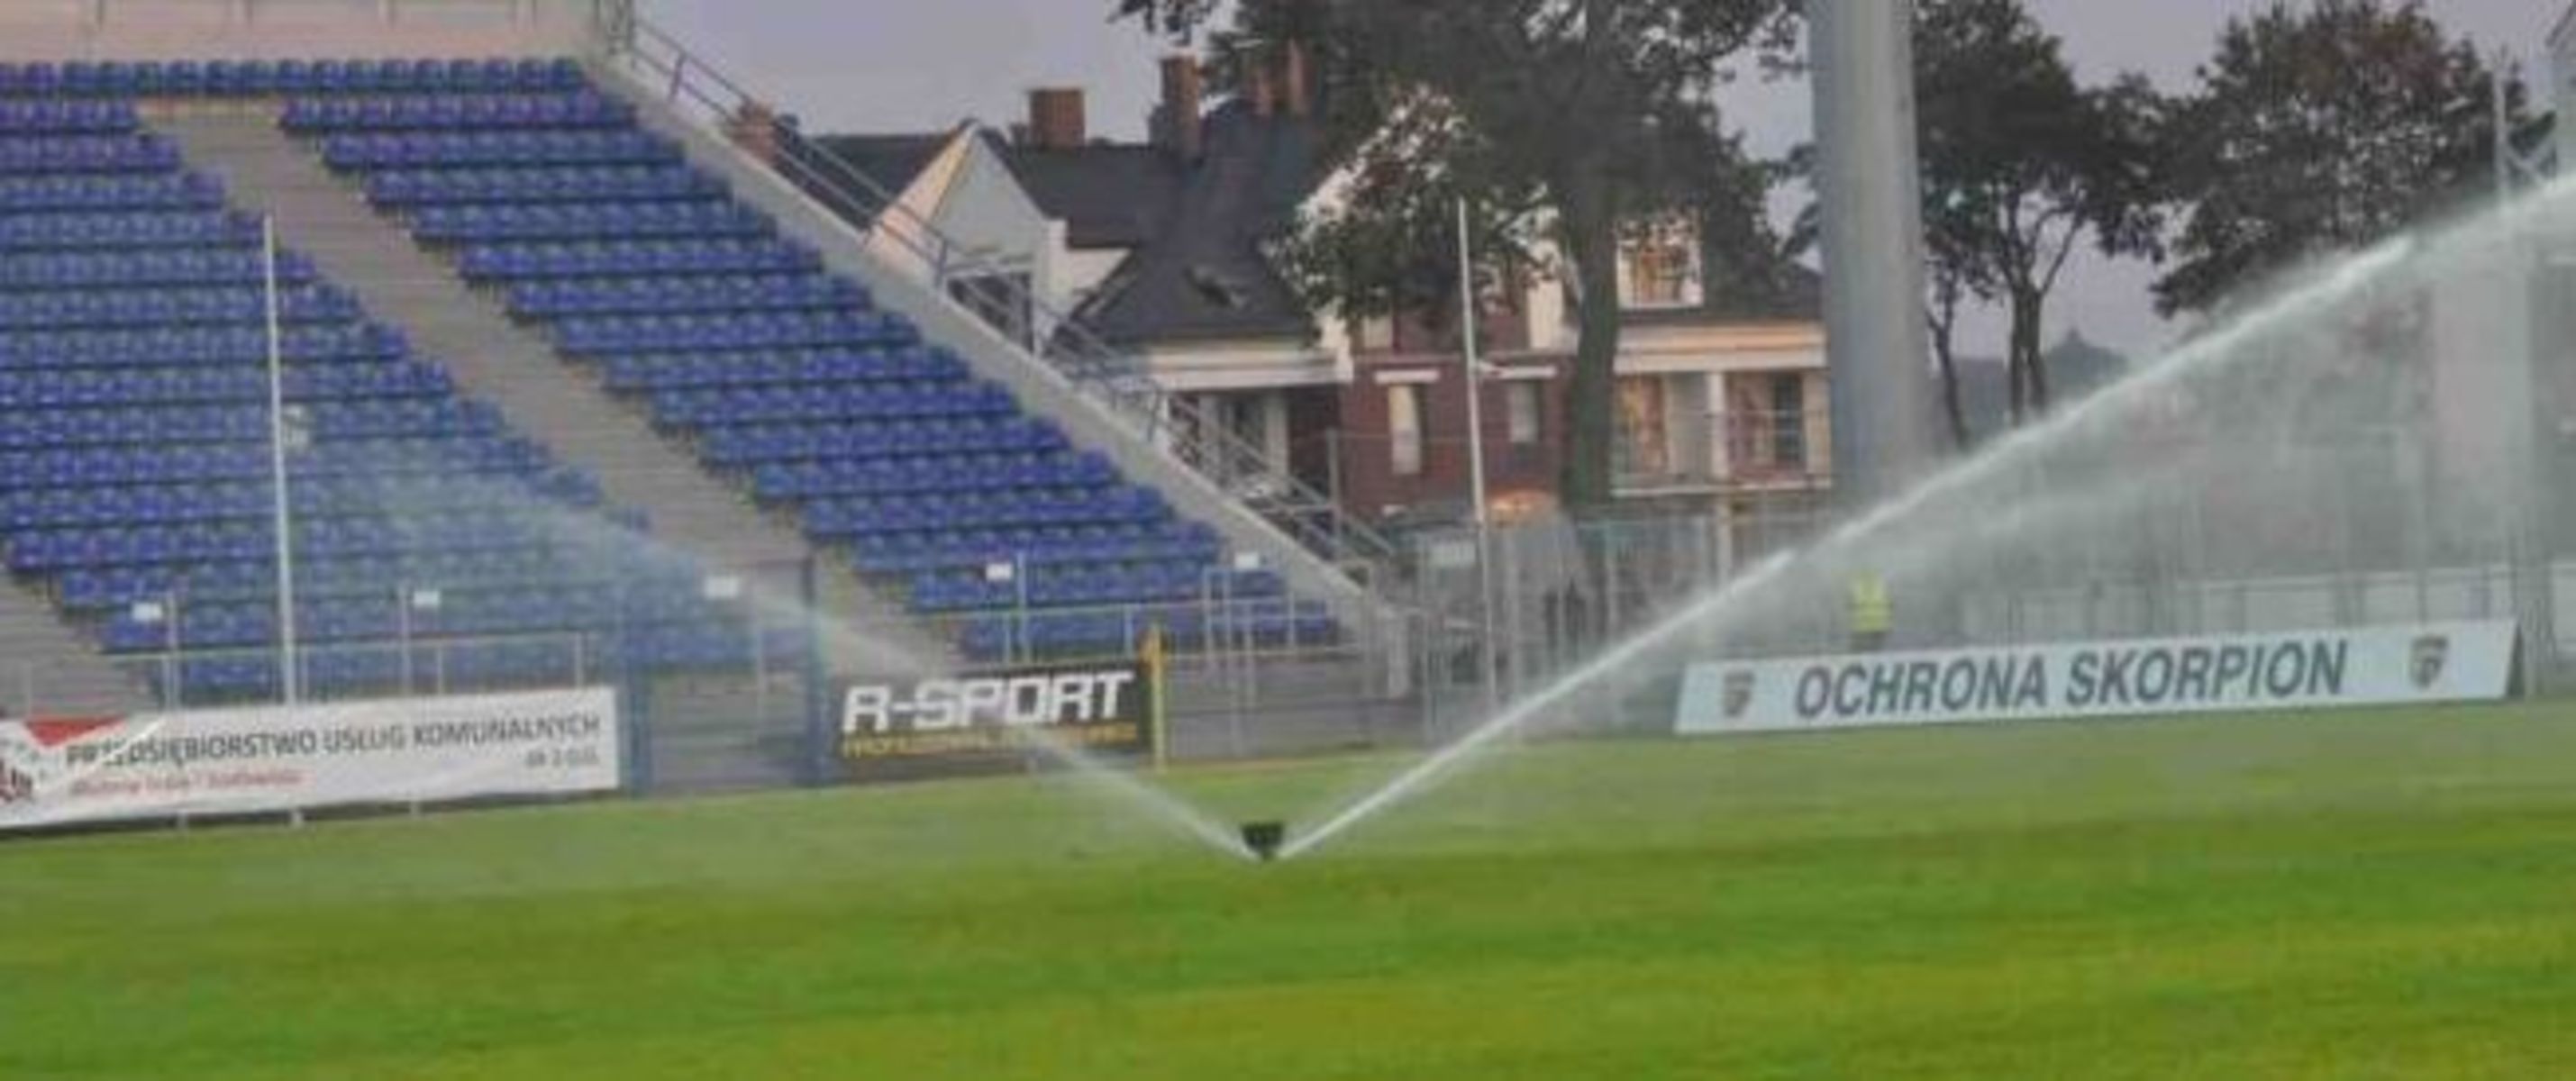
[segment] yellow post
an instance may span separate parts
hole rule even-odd
[[[1149,717],[1153,772],[1160,774],[1167,770],[1169,738],[1166,699],[1167,695],[1166,676],[1168,663],[1164,631],[1158,623],[1147,626],[1140,650],[1141,657],[1146,667],[1151,696]]]

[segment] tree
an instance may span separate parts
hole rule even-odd
[[[1750,166],[1722,128],[1714,98],[1728,59],[1758,44],[1783,42],[1784,0],[1240,0],[1233,36],[1219,36],[1217,53],[1291,33],[1312,51],[1323,88],[1328,149],[1350,167],[1345,220],[1308,231],[1287,253],[1313,271],[1296,274],[1353,314],[1420,300],[1446,257],[1450,196],[1464,195],[1481,207],[1485,282],[1533,262],[1533,241],[1544,235],[1562,255],[1575,285],[1581,339],[1566,400],[1563,500],[1580,511],[1611,501],[1612,375],[1620,330],[1617,284],[1621,231],[1711,206]],[[1215,14],[1210,0],[1115,0],[1117,13],[1176,36],[1191,34]]]
[[[2075,250],[2088,240],[2105,255],[2157,255],[2163,219],[2155,190],[2155,124],[2162,102],[2141,77],[2126,76],[2098,90],[2079,87],[2055,37],[2044,30],[2016,0],[1923,0],[1915,30],[1924,223],[1931,282],[1931,328],[1951,429],[1962,446],[1971,439],[1959,407],[1953,347],[1959,305],[1969,296],[2004,306],[2009,318],[2007,365],[2010,412],[2014,422],[2049,407],[2050,385],[2042,347],[2045,306]]]
[[[2416,225],[2467,194],[2485,190],[2497,134],[2491,95],[2491,73],[2469,41],[2450,39],[2417,0],[2320,0],[2295,7],[2280,3],[2252,16],[2232,19],[2221,32],[2214,57],[2198,70],[2200,86],[2176,106],[2167,131],[2166,166],[2172,196],[2187,211],[2172,268],[2156,285],[2159,307],[2167,314],[2223,309],[2240,287],[2334,252],[2360,249]],[[2517,127],[2524,121],[2524,90],[2518,78],[2507,83],[2508,124]]]

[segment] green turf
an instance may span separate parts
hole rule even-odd
[[[2129,1077],[2576,1077],[2576,715],[2562,707],[1859,733],[1823,737],[1557,746],[1511,752],[1310,859],[1261,869],[1221,859],[1062,782],[1005,781],[220,830],[0,845],[0,1078],[1206,1078]],[[1229,814],[1303,814],[1394,762],[1383,759],[1192,774],[1174,783]]]

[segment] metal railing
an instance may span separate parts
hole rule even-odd
[[[1398,554],[1387,538],[1347,515],[1326,493],[1286,474],[1258,448],[1229,429],[1202,404],[1166,391],[1132,352],[1106,341],[1078,318],[1031,294],[1010,275],[977,273],[988,265],[833,151],[778,120],[773,106],[646,19],[623,12],[602,24],[604,58],[648,87],[658,87],[669,105],[717,137],[738,144],[747,133],[766,142],[770,167],[870,240],[895,244],[927,269],[933,293],[989,324],[984,312],[1025,312],[1040,334],[1006,326],[999,328],[1031,362],[1063,376],[1074,388],[1103,404],[1139,438],[1158,447],[1312,552],[1366,584],[1375,580]]]
[[[388,640],[304,643],[295,652],[299,698],[305,701],[445,695],[537,687],[584,686],[613,681],[619,673],[609,641],[599,634],[557,632],[524,635],[402,636]],[[227,668],[273,676],[279,663],[274,648],[195,647],[177,643],[160,651],[113,655],[109,661],[164,710],[278,702],[275,682],[265,678],[250,686],[219,672]]]

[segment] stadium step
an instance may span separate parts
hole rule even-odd
[[[1192,468],[1165,442],[1115,413],[1109,405],[974,316],[902,266],[904,259],[864,235],[763,163],[672,109],[662,89],[637,81],[631,72],[611,65],[593,65],[591,75],[598,87],[627,100],[643,127],[679,144],[690,163],[723,179],[737,198],[767,214],[782,234],[820,253],[826,268],[864,284],[876,305],[917,325],[924,337],[958,354],[978,376],[1008,389],[1022,409],[1056,424],[1076,445],[1106,457],[1126,479],[1155,489],[1184,518],[1213,526],[1235,552],[1258,553],[1293,595],[1327,604],[1344,631],[1360,642],[1362,654],[1393,659],[1376,667],[1398,684],[1407,668],[1400,616],[1369,585],[1307,549],[1233,493]],[[1379,689],[1400,694],[1400,684]]]
[[[613,399],[596,376],[560,362],[550,342],[513,322],[499,299],[476,293],[447,265],[377,214],[354,185],[333,174],[317,155],[277,128],[276,116],[259,111],[175,115],[157,120],[154,126],[177,141],[190,162],[218,174],[238,203],[275,215],[282,242],[305,254],[377,316],[404,330],[416,347],[448,369],[461,390],[496,405],[513,428],[537,439],[556,456],[593,474],[611,501],[646,512],[655,537],[711,568],[740,568],[755,578],[779,579],[809,554],[805,541],[791,525],[766,517],[745,492],[709,473],[686,451],[656,433],[645,416]],[[823,614],[841,621],[868,621],[875,631],[866,656],[849,649],[827,650],[827,662],[838,671],[885,671],[951,663],[950,647],[887,618],[901,608],[875,595],[839,558],[817,558],[817,592]]]
[[[82,636],[58,618],[56,609],[46,598],[14,581],[0,587],[0,707],[10,717],[123,715],[147,710],[153,704],[148,694]]]

